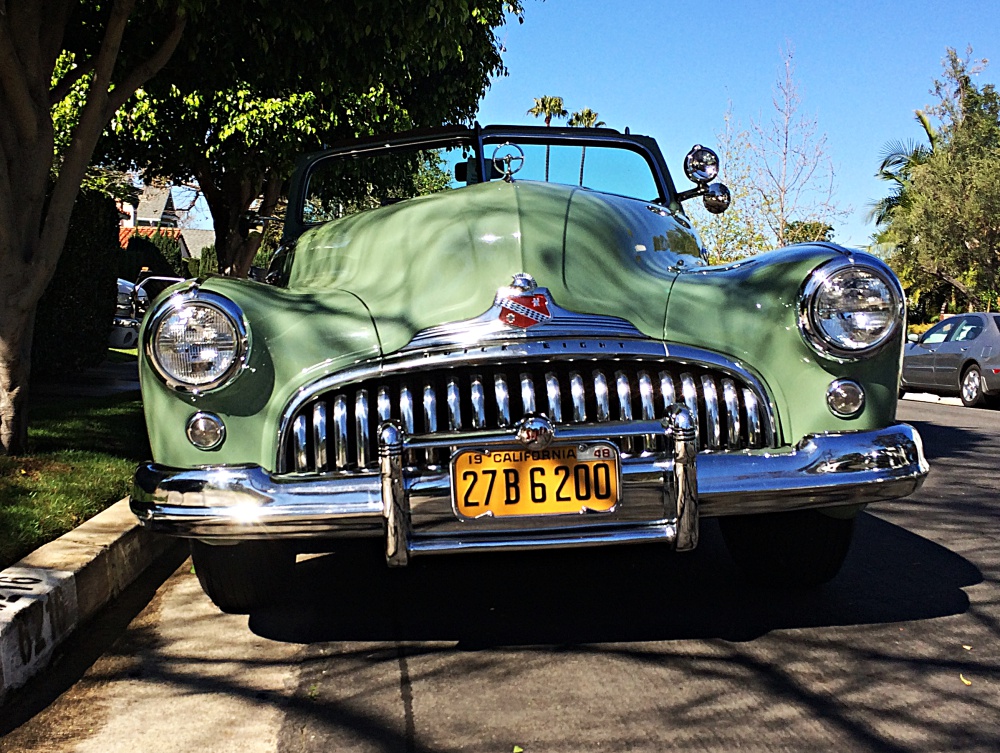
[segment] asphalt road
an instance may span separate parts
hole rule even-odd
[[[920,428],[933,468],[924,489],[909,499],[874,506],[862,515],[848,563],[836,580],[816,592],[777,593],[742,585],[713,524],[706,524],[698,551],[678,557],[654,548],[419,559],[405,571],[388,571],[376,549],[351,547],[350,557],[322,556],[300,563],[298,583],[288,585],[295,606],[242,617],[222,615],[203,597],[187,562],[159,588],[155,572],[78,640],[66,658],[0,719],[0,750],[32,752],[309,751],[567,751],[762,750],[997,751],[1000,747],[1000,509],[997,451],[1000,446],[1000,412],[904,401],[899,416]]]

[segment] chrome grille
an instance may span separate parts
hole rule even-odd
[[[490,430],[512,426],[527,413],[545,413],[557,424],[662,419],[671,404],[682,400],[696,419],[700,451],[735,450],[763,447],[768,440],[760,396],[739,378],[720,369],[666,360],[595,360],[478,364],[426,370],[405,369],[391,375],[331,387],[318,393],[298,407],[284,439],[280,468],[287,472],[318,472],[375,469],[378,457],[378,425],[385,420],[397,420],[408,435],[447,431]],[[614,438],[624,455],[663,451],[662,437]],[[432,466],[445,460],[442,453],[408,453],[408,464]],[[331,438],[327,417],[333,415]],[[378,402],[371,410],[368,403],[373,397]]]

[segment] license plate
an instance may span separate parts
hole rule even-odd
[[[473,449],[461,450],[451,458],[452,494],[456,513],[462,517],[578,514],[582,512],[608,512],[618,504],[620,496],[620,467],[618,450],[614,445],[602,442],[583,445],[556,445],[540,451],[510,448],[489,450]]]

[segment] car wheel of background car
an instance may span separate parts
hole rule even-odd
[[[983,402],[982,384],[982,378],[979,368],[974,365],[970,365],[963,374],[960,384],[960,396],[965,407],[975,407],[979,405]]]
[[[790,512],[724,517],[718,520],[729,551],[746,576],[753,581],[772,586],[813,586],[827,582],[837,574],[848,552],[853,532],[854,518],[841,519],[828,516],[817,510],[802,510]]]
[[[233,545],[212,545],[197,541],[191,541],[191,549],[195,572],[204,591],[221,611],[234,614],[246,614],[255,609],[275,602],[279,595],[287,591],[294,575],[295,552],[283,544],[274,542],[245,542]]]

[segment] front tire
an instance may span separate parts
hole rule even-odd
[[[765,585],[782,587],[815,586],[831,580],[839,571],[846,557],[853,534],[854,518],[834,518],[815,510],[800,510],[791,512],[723,517],[718,520],[729,551],[746,576],[751,580]]]
[[[288,592],[294,576],[295,552],[284,544],[276,542],[244,542],[233,545],[211,545],[194,539],[191,543],[191,551],[195,572],[204,591],[222,612],[236,614],[247,614],[255,609],[276,602],[281,594]]]
[[[966,407],[977,407],[983,403],[982,379],[980,369],[975,365],[970,365],[965,371],[962,376],[960,384],[960,396],[963,403]]]

